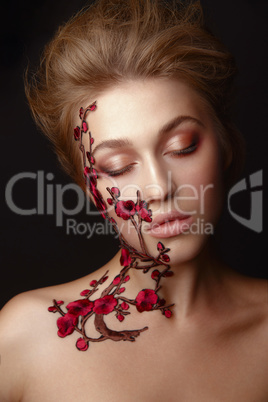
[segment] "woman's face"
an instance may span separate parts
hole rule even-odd
[[[223,200],[223,164],[216,134],[210,114],[196,91],[177,79],[154,79],[126,81],[106,91],[97,98],[97,110],[87,116],[87,122],[94,141],[92,149],[95,161],[95,167],[99,174],[97,187],[105,200],[110,197],[106,187],[118,187],[121,193],[120,200],[130,200],[137,201],[137,189],[141,194],[141,199],[146,201],[152,212],[152,223],[143,222],[142,232],[146,247],[151,255],[157,255],[157,244],[159,240],[171,250],[169,254],[172,263],[181,263],[196,257],[204,247],[209,235],[213,233],[215,224],[221,211]],[[137,233],[130,221],[117,216],[113,206],[108,206],[108,212],[116,221],[123,235],[131,245],[140,250]]]

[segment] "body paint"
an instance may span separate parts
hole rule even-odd
[[[140,312],[159,310],[165,317],[169,318],[173,315],[170,309],[174,304],[167,305],[165,300],[159,297],[160,282],[163,277],[169,277],[174,274],[170,269],[168,253],[171,249],[166,248],[162,242],[157,243],[158,257],[151,256],[146,249],[141,230],[142,222],[152,222],[152,213],[145,201],[141,199],[138,190],[136,202],[130,200],[124,201],[120,200],[120,191],[117,187],[107,188],[109,195],[107,202],[110,206],[114,206],[117,217],[125,220],[129,220],[136,230],[141,248],[141,252],[132,247],[120,232],[116,221],[107,214],[107,205],[102,195],[97,188],[98,173],[94,168],[94,159],[92,155],[92,146],[94,141],[88,128],[85,116],[98,108],[95,101],[85,109],[80,108],[79,116],[81,120],[81,126],[74,129],[74,139],[79,142],[79,148],[82,154],[84,169],[84,177],[88,188],[101,215],[111,223],[120,240],[121,254],[120,263],[122,267],[118,275],[110,281],[108,285],[102,290],[100,297],[94,300],[93,296],[108,279],[108,270],[99,280],[92,280],[88,289],[83,290],[80,294],[81,298],[66,305],[66,311],[62,310],[63,301],[54,299],[53,305],[48,308],[49,312],[58,313],[62,316],[57,320],[58,336],[65,337],[75,332],[80,335],[76,343],[77,350],[86,351],[90,342],[100,342],[109,339],[116,341],[134,341],[139,334],[149,328],[147,326],[140,329],[116,331],[107,327],[104,316],[113,313],[121,323],[130,313],[129,309],[133,306]],[[126,287],[133,269],[142,270],[145,275],[150,271],[153,285],[150,289],[142,289],[133,300],[125,296]],[[89,337],[86,332],[85,325],[90,318],[94,319],[95,330],[101,335],[98,337]],[[90,150],[86,152],[82,141],[84,135],[89,135]]]

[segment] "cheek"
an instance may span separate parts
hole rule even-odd
[[[197,179],[199,179],[200,186],[200,213],[205,220],[215,224],[217,221],[222,210],[224,199],[224,193],[223,170],[221,152],[215,137],[214,137],[209,141],[207,141],[207,146],[203,147],[203,151],[200,155],[200,170]]]
[[[185,162],[184,167],[180,174],[177,174],[178,190],[176,200],[182,209],[189,212],[196,211],[196,214],[201,215],[206,219],[213,221],[217,219],[222,208],[224,192],[223,179],[223,172],[220,149],[215,138],[211,137],[212,138],[206,138],[200,146],[200,149]]]

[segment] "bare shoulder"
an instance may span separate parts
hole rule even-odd
[[[39,292],[32,291],[20,294],[11,299],[3,308],[0,313],[0,351],[1,357],[0,374],[0,401],[16,401],[20,400],[27,370],[27,363],[30,361],[36,342],[42,332],[42,325],[44,328],[44,317],[46,321],[46,318],[42,308],[46,304]]]
[[[266,346],[268,351],[268,279],[261,279],[242,275],[235,273],[233,279],[233,288],[235,288],[237,292],[236,294],[237,298],[237,304],[239,307],[238,311],[245,319],[249,324],[249,326],[255,327],[256,330]]]
[[[241,287],[242,291],[243,291],[242,296],[246,299],[254,306],[258,307],[262,309],[264,313],[268,314],[268,280],[245,276],[240,276],[242,277],[241,281],[243,286]]]
[[[45,365],[48,358],[58,349],[57,328],[55,316],[48,311],[48,308],[53,305],[53,299],[58,300],[63,300],[66,304],[77,299],[81,298],[80,294],[89,284],[92,279],[101,275],[103,270],[101,269],[96,272],[87,276],[74,281],[59,285],[42,288],[22,293],[14,297],[4,306],[0,312],[0,398],[1,402],[9,402],[21,400],[23,389],[30,372],[34,371],[41,362]]]
[[[17,335],[30,337],[43,332],[47,327],[47,319],[45,319],[51,315],[48,312],[48,307],[52,305],[54,300],[62,300],[67,303],[76,299],[82,298],[80,294],[85,288],[90,286],[90,282],[93,278],[102,276],[105,270],[102,268],[93,273],[73,281],[57,285],[24,292],[12,298],[0,311],[0,323],[1,339],[9,338],[8,339],[19,337]]]
[[[266,340],[267,350],[268,352],[268,280],[264,279],[249,278],[249,286],[252,290],[252,301],[256,307],[256,310],[259,312],[260,316],[260,323],[262,324],[264,339]]]
[[[256,336],[262,337],[262,341],[268,346],[268,280],[248,276],[238,272],[230,267],[225,265],[223,271],[223,276],[221,277],[221,281],[224,291],[224,298],[223,298],[226,308],[226,315],[227,321],[231,326],[245,334],[247,329]]]

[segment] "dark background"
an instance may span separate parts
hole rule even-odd
[[[37,130],[31,118],[24,95],[23,82],[23,73],[29,62],[32,67],[37,64],[44,45],[52,36],[57,27],[88,2],[80,0],[46,0],[38,2],[22,1],[14,1],[4,5],[1,15],[1,174],[1,250],[0,307],[10,298],[23,291],[65,282],[81,277],[103,265],[117,250],[117,242],[110,237],[96,235],[89,240],[83,235],[66,234],[66,226],[56,227],[55,216],[45,215],[20,216],[11,211],[5,201],[5,187],[9,180],[18,173],[43,171],[54,175],[53,180],[45,183],[66,185],[71,181],[61,170],[47,140]],[[268,69],[267,54],[267,34],[268,2],[264,0],[202,0],[207,22],[212,31],[218,35],[235,56],[240,72],[237,82],[237,91],[236,124],[247,140],[247,159],[242,178],[262,169],[265,181],[267,166],[267,73]],[[267,279],[266,236],[266,229],[260,234],[254,232],[238,223],[225,211],[219,226],[219,243],[223,257],[232,267],[245,274]],[[15,203],[22,208],[32,208],[36,206],[36,181],[27,179],[16,184],[13,196]],[[250,192],[243,192],[233,198],[232,207],[239,214],[249,218],[250,212]],[[77,204],[74,192],[69,191],[64,198],[65,208],[73,208]],[[79,214],[74,216],[77,222],[101,222],[100,218],[88,217],[84,210]],[[264,198],[264,206],[268,202]]]

